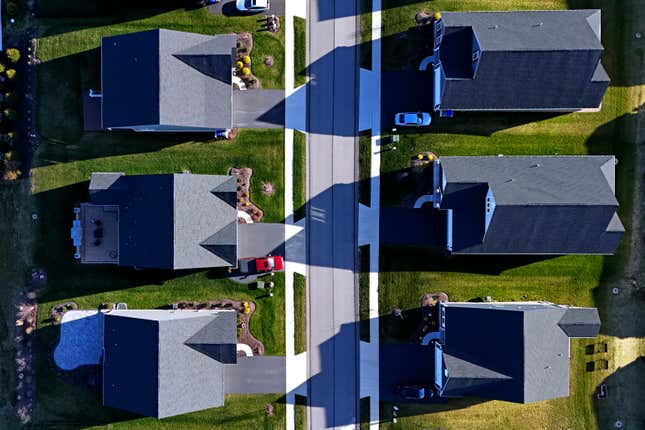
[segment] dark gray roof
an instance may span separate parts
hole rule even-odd
[[[618,203],[614,195],[615,160],[614,156],[539,156],[501,157],[490,156],[486,157],[441,157],[441,164],[446,183],[440,208],[453,210],[453,253],[543,254],[609,254],[613,253],[624,230],[616,214]],[[494,205],[489,226],[485,229],[486,194],[489,190],[493,194]]]
[[[472,27],[483,51],[544,51],[567,50],[603,50],[600,40],[600,19],[601,13],[600,9],[588,10],[517,11],[473,12],[447,12],[441,13],[446,27]]]
[[[232,176],[176,174],[117,176],[112,173],[94,173],[90,182],[90,191],[92,204],[119,205],[119,265],[173,269],[232,266],[237,263],[237,238],[236,179]]]
[[[224,405],[224,363],[235,363],[236,327],[236,311],[201,311],[131,310],[125,311],[115,311],[105,314],[104,333],[104,377],[103,400],[105,405],[124,409],[144,415],[161,418]],[[196,345],[217,347],[222,346],[221,351],[229,350],[229,354],[220,361],[206,350],[200,350]]]
[[[561,322],[572,319],[569,315],[584,315],[584,323],[580,322],[581,331],[591,335],[600,322],[594,308],[572,308],[545,303],[446,303],[446,329],[444,358],[449,374],[445,396],[473,396],[524,403],[569,396],[569,336]]]
[[[232,71],[233,51],[236,45],[236,36],[232,34],[212,36],[185,32],[158,29],[102,38],[102,119],[104,128],[130,127],[202,129],[230,128],[232,121]]]
[[[440,159],[444,175],[448,183],[462,184],[481,183],[492,187],[496,205],[618,205],[613,190],[613,182],[609,183],[605,171],[609,175],[614,172],[615,156],[452,156],[447,156]]]
[[[570,10],[564,11],[465,12],[443,13],[446,28],[440,56],[447,77],[442,96],[442,108],[458,110],[546,110],[563,111],[598,108],[610,80],[600,63],[603,48],[600,41],[600,10]],[[482,51],[474,79],[472,73],[473,39],[477,41]],[[466,29],[471,29],[474,37],[468,37]]]
[[[568,308],[566,312],[557,325],[570,337],[574,337],[591,338],[595,337],[599,334],[600,326],[600,320],[598,312],[596,308]]]

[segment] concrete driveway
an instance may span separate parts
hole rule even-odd
[[[225,393],[230,394],[249,394],[272,393],[286,393],[286,358],[283,356],[255,356],[238,358],[237,365],[225,365]]]
[[[227,16],[243,16],[248,15],[238,11],[235,5],[235,0],[223,0],[207,7],[210,14],[221,14]],[[270,5],[269,10],[261,13],[251,14],[250,15],[264,16],[273,14],[279,16],[284,16],[285,12],[285,0],[270,0]]]
[[[276,90],[254,89],[256,90],[236,91],[233,92],[233,127],[238,128],[283,128],[285,123],[285,94],[284,90]]]
[[[425,385],[432,386],[434,383],[434,347],[412,344],[381,344],[379,353],[380,357],[380,399],[383,401],[405,401],[398,396],[397,386],[403,384]]]
[[[418,111],[432,113],[433,109],[433,83],[432,74],[429,72],[410,70],[408,71],[386,71],[382,72],[381,88],[381,111],[382,125],[383,129],[389,129],[394,127],[394,117],[397,112],[416,112]],[[423,127],[413,128],[409,127],[405,129],[414,129],[418,131],[423,131],[428,129],[428,127]]]

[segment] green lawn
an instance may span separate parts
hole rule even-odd
[[[603,15],[603,43],[606,50],[602,60],[612,79],[612,85],[606,93],[601,111],[596,113],[577,113],[558,116],[484,113],[476,114],[457,113],[454,119],[439,119],[429,134],[403,133],[397,149],[382,156],[382,205],[397,205],[408,191],[397,183],[396,174],[409,167],[411,158],[419,151],[432,151],[440,155],[554,155],[615,154],[619,160],[616,175],[617,197],[620,203],[619,214],[628,231],[615,256],[568,256],[542,260],[502,257],[447,257],[432,251],[381,246],[379,298],[381,317],[381,337],[383,341],[401,340],[401,333],[388,316],[393,307],[398,306],[405,310],[417,308],[423,293],[445,291],[453,302],[481,298],[490,295],[496,301],[541,300],[573,305],[597,306],[603,309],[602,293],[610,282],[621,276],[628,258],[633,194],[636,116],[634,112],[642,103],[643,80],[635,80],[628,57],[642,59],[643,51],[629,35],[625,22],[636,21],[633,17],[638,8],[637,2],[615,2],[607,0],[573,1],[529,0],[465,0],[458,2],[440,0],[411,4],[394,8],[395,1],[385,0],[383,15],[383,35],[391,36],[413,25],[416,11],[528,9],[547,9],[573,7],[601,7]],[[422,428],[469,429],[597,428],[596,406],[591,399],[596,385],[609,374],[592,374],[584,371],[584,347],[589,341],[572,341],[570,397],[526,405],[497,402],[475,404],[469,399],[455,399],[443,405],[400,405],[398,424],[383,423],[381,428],[412,429]],[[386,37],[383,42],[384,67],[400,65],[391,61],[399,48],[396,39]],[[381,418],[391,420],[391,404],[381,404]],[[611,343],[615,338],[602,337]]]
[[[294,139],[293,168],[293,197],[294,221],[297,221],[305,217],[306,209],[306,151],[307,147],[305,134],[294,129]]]
[[[359,202],[367,206],[371,206],[371,131],[370,131],[360,133],[359,138],[359,182],[358,186],[359,196]]]
[[[306,277],[294,272],[294,299],[295,321],[295,353],[298,354],[306,351],[307,343],[306,334],[307,336],[306,315],[307,311],[306,296]]]
[[[295,418],[296,416],[295,429],[298,430],[307,430],[307,396],[295,395],[295,403],[296,401],[295,410]]]
[[[280,32],[276,34],[261,30],[261,23],[257,22],[257,16],[237,17],[227,17],[208,14],[205,9],[161,11],[132,9],[128,6],[118,13],[110,9],[110,15],[101,14],[71,17],[48,16],[46,11],[40,20],[41,30],[38,40],[38,56],[41,62],[38,66],[39,127],[42,135],[48,141],[58,143],[80,143],[84,140],[82,133],[82,93],[90,89],[100,89],[100,43],[101,37],[157,28],[161,28],[207,34],[238,33],[246,31],[253,33],[254,45],[251,56],[253,73],[259,78],[264,88],[284,88],[284,33]],[[268,54],[274,57],[274,63],[271,67],[264,65],[264,59]],[[129,15],[120,18],[119,14]]]
[[[295,44],[294,57],[294,77],[295,75],[294,87],[297,87],[306,83],[306,20],[299,17],[294,17],[294,39]]]

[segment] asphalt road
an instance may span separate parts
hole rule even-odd
[[[354,271],[357,246],[357,198],[354,184],[357,176],[357,143],[358,110],[357,77],[359,69],[357,50],[357,2],[353,0],[309,0],[307,18],[309,75],[312,80],[308,88],[308,190],[309,204],[307,217],[308,271],[308,378],[308,425],[311,430],[355,425],[358,421],[359,385],[359,365],[357,321],[357,281]],[[341,17],[336,19],[325,19],[332,16]]]

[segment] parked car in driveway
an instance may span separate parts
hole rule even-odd
[[[284,270],[284,261],[282,256],[267,256],[263,257],[244,259],[240,260],[240,271],[245,274],[252,274],[274,272]]]
[[[425,387],[417,385],[402,385],[397,388],[398,393],[403,399],[412,400],[420,400],[426,398],[426,392],[429,398],[433,395],[431,391],[427,391]]]
[[[397,113],[395,116],[395,126],[426,126],[430,125],[431,121],[431,117],[429,113],[425,112],[405,112],[401,113]]]
[[[269,0],[236,0],[236,7],[239,11],[244,12],[253,12],[251,13],[263,12],[269,10]]]

